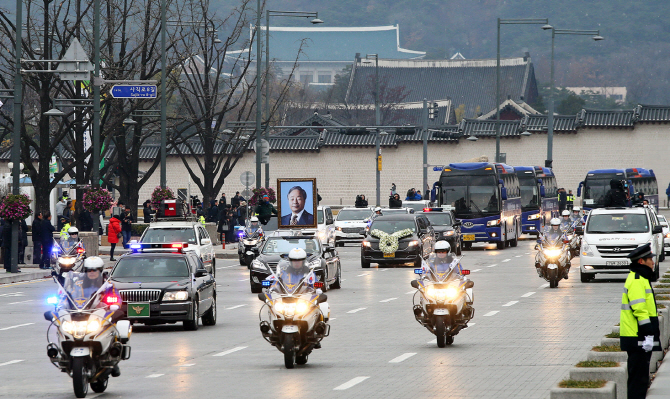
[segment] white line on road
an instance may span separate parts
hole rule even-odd
[[[551,284],[547,283],[542,285],[538,288],[544,288],[549,287],[549,285]]]
[[[466,329],[475,325],[477,323],[470,323],[465,327]]]
[[[502,262],[508,262],[512,260],[510,259],[504,259],[506,260],[502,260]]]
[[[405,293],[407,294],[413,294],[417,291],[415,290],[411,291]]]
[[[342,282],[347,280],[345,279],[341,279]]]
[[[402,362],[407,359],[417,354],[415,353],[406,353],[404,354],[399,356],[389,361],[389,363],[398,363]]]
[[[528,255],[531,254],[529,253],[531,252],[528,252],[524,254]]]
[[[25,361],[23,360],[14,360],[3,363],[0,363],[0,367],[3,366],[9,365]]]
[[[345,390],[350,388],[360,383],[369,378],[371,378],[368,376],[365,376],[361,377],[356,377],[334,388],[334,390]]]
[[[377,271],[381,272],[384,272],[389,270],[391,269],[384,269],[380,270]]]
[[[534,294],[536,293],[534,292],[529,292],[527,293],[522,295],[521,297],[529,297],[533,295]]]
[[[9,305],[16,304],[25,303],[27,302],[31,302],[35,300],[24,300],[26,301],[21,301],[9,303]]]
[[[477,270],[472,270],[471,273],[477,272],[482,270],[480,269],[475,269]]]
[[[149,375],[144,378],[157,378],[164,375],[165,374],[151,374],[153,375]]]
[[[500,312],[498,311],[491,311],[487,313],[482,316],[487,317],[492,316]]]
[[[243,305],[239,305],[228,308],[225,310],[229,310],[236,309],[241,307],[248,306],[245,304],[241,304]]]
[[[486,267],[491,268],[497,266],[497,264],[494,264]]]
[[[517,258],[522,257],[522,255],[516,255],[518,256],[514,256]]]
[[[216,268],[217,270],[229,268],[236,266],[237,265],[232,265],[228,266],[218,267]]]
[[[329,318],[328,321],[332,321],[337,319],[336,318]]]
[[[21,292],[14,292],[16,293],[12,293],[0,294],[0,297],[15,297],[26,296]]]
[[[364,306],[363,308],[359,308],[351,310],[346,313],[348,313],[353,314],[351,313],[356,313],[358,312],[366,309]]]
[[[436,344],[437,342],[437,340],[435,339],[432,340],[427,342],[427,344]]]
[[[219,353],[213,355],[213,356],[218,357],[233,353],[244,349],[248,347],[246,346],[240,346],[242,347],[238,347]]]
[[[35,323],[24,323],[26,324],[22,324],[8,327],[2,328],[0,328],[0,331],[4,331],[7,330],[24,326],[26,326],[34,324]]]
[[[358,277],[363,276],[365,276],[369,274],[370,273],[365,273],[357,275]]]
[[[245,278],[238,281],[242,281],[243,282],[244,281],[248,281],[248,278]]]
[[[383,300],[379,301],[382,303],[384,303],[389,302],[393,300],[398,299],[399,298],[391,298]]]
[[[190,367],[195,365],[195,363],[191,363],[189,364],[184,364],[176,365],[179,367]]]
[[[519,302],[520,301],[511,301],[507,303],[501,306],[506,307],[511,306]]]

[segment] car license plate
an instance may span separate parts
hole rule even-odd
[[[358,233],[350,233],[346,234],[346,237],[351,238],[356,238],[360,237],[360,234]]]
[[[393,258],[395,257],[395,253],[385,253],[383,254],[384,258]]]
[[[463,235],[463,240],[466,241],[475,241],[475,235],[473,234],[465,234],[467,235]]]
[[[606,265],[609,266],[625,266],[629,265],[629,261],[606,261]]]
[[[133,318],[150,317],[150,303],[129,303],[127,310],[128,317]]]

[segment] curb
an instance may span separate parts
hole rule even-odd
[[[4,275],[0,275],[0,284],[5,284],[38,279],[50,277],[51,275],[51,270],[46,270],[30,271],[28,272],[24,269],[21,273],[17,273]]]
[[[570,379],[583,381],[592,380],[601,380],[612,381],[616,383],[617,398],[627,398],[627,363],[623,362],[617,367],[607,367],[587,368],[575,367],[569,370],[569,375]]]
[[[550,399],[612,399],[617,398],[616,393],[616,383],[612,381],[608,381],[604,387],[600,388],[552,388],[550,394]]]
[[[647,393],[646,399],[664,399],[670,397],[670,361],[661,364],[661,366],[658,371]]]

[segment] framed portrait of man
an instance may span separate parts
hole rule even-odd
[[[302,178],[300,179],[277,179],[277,190],[278,209],[280,216],[278,219],[278,229],[317,228],[316,210],[317,212],[316,187],[316,178]]]

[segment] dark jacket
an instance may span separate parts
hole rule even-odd
[[[274,214],[274,215],[278,214],[276,209],[273,205],[266,201],[264,202],[260,202],[255,208],[254,212],[258,214],[259,217],[269,217]]]
[[[53,243],[53,234],[56,230],[55,228],[49,220],[42,220],[41,225],[41,241],[43,246],[51,246]]]
[[[666,195],[670,197],[670,184],[669,184],[667,189],[666,190]]]
[[[37,218],[35,218],[33,222],[31,227],[32,227],[31,231],[32,233],[32,239],[33,243],[40,242],[41,242],[42,228],[41,229],[42,220]]]
[[[392,208],[401,208],[402,206],[402,201],[400,198],[396,199],[394,197],[390,197],[389,200],[389,207]]]
[[[19,245],[24,247],[28,245],[28,235],[27,237],[28,227],[26,222],[25,219],[21,221],[19,225],[19,236],[20,238]]]
[[[558,193],[558,201],[559,207],[561,207],[565,208],[565,207],[567,203],[567,193],[563,191],[562,191]]]
[[[321,198],[320,194],[317,193],[317,204],[319,204],[322,200],[322,196]]]
[[[363,199],[362,197],[358,196],[357,197],[355,203],[355,207],[358,208],[363,208],[368,207],[368,203],[367,199]]]
[[[240,201],[244,200],[243,196],[237,195],[231,199],[231,206],[235,207],[239,207],[240,203]]]
[[[227,203],[227,199],[225,195],[222,195],[220,199],[219,200],[219,207],[225,207]]]
[[[604,200],[604,207],[624,207],[628,206],[628,201],[626,193],[623,188],[621,182],[614,179],[610,181],[610,185],[611,189],[606,193]]]
[[[207,215],[206,220],[208,222],[217,222],[219,218],[219,211],[218,207],[214,204],[215,202],[213,199],[210,203],[210,207],[207,211]]]
[[[2,236],[2,247],[7,249],[11,248],[12,232],[11,223],[7,222],[9,221],[4,221],[3,225]]]
[[[78,218],[79,222],[79,226],[78,226],[80,231],[88,232],[92,231],[93,227],[93,221],[90,212],[83,209],[80,213]]]
[[[132,231],[132,223],[136,221],[135,220],[131,212],[127,214],[125,213],[121,216],[122,220],[122,224],[121,222],[122,227],[122,231]]]
[[[149,202],[148,201],[144,203],[143,209],[143,213],[144,223],[146,224],[151,223],[151,215],[154,213],[151,207]]]

